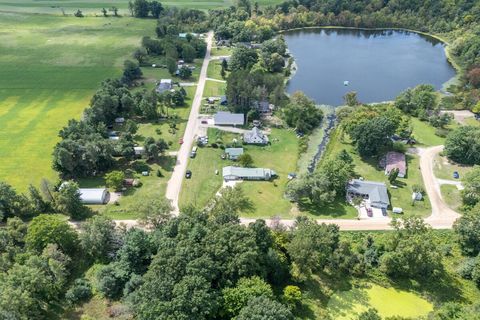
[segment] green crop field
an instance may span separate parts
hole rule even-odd
[[[57,134],[70,118],[79,118],[101,81],[107,78],[120,75],[123,62],[139,44],[142,36],[154,33],[154,21],[129,18],[79,18],[42,15],[32,15],[0,12],[0,83],[0,159],[0,180],[10,183],[20,191],[25,191],[29,183],[37,185],[42,177],[55,179],[56,175],[51,168],[51,156],[53,147],[58,140]]]
[[[114,6],[118,8],[121,15],[130,15],[128,8],[128,4],[129,0],[44,0],[40,1],[36,0],[0,0],[0,12],[44,13],[42,14],[71,15],[79,9],[86,15],[95,15],[102,16],[101,9],[104,8],[108,9]],[[236,2],[233,0],[171,0],[167,1],[160,1],[163,6],[203,9],[213,9],[221,7],[227,7],[232,5]],[[268,5],[272,5],[282,2],[278,0],[261,0],[257,2],[263,6]]]

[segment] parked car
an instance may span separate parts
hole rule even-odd
[[[372,208],[366,208],[367,214],[368,217],[372,217],[373,216],[373,212]]]
[[[179,140],[179,144],[183,144],[184,142],[183,138],[180,138]]]
[[[186,179],[190,179],[192,175],[192,171],[191,170],[187,170],[185,174]]]
[[[201,124],[208,124],[208,121],[206,120],[201,120]]]
[[[459,173],[456,171],[454,171],[453,174],[453,178],[458,179],[460,178]]]

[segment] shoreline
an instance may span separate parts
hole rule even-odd
[[[285,29],[277,31],[278,34],[284,34],[291,31],[296,31],[318,29],[338,29],[349,30],[372,31],[385,31],[389,30],[396,31],[404,31],[418,34],[423,36],[430,37],[439,41],[444,45],[444,50],[447,61],[455,69],[455,75],[443,83],[442,82],[441,88],[436,91],[442,94],[449,94],[448,86],[457,84],[464,70],[458,63],[450,51],[451,43],[445,38],[440,35],[424,32],[406,28],[390,27],[373,28],[357,27],[333,26],[311,26],[307,27],[302,27],[289,29]],[[288,81],[295,75],[298,70],[294,54],[290,52],[290,55],[293,59],[292,67],[295,66],[295,72],[293,73],[286,79],[285,84],[288,84]],[[383,102],[373,102],[368,104],[381,103]]]

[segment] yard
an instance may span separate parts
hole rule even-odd
[[[222,70],[221,63],[222,65],[221,60],[211,60],[209,63],[207,70],[207,77],[210,78],[221,80],[225,80],[221,78],[221,68]],[[226,74],[225,79],[228,75],[228,71],[226,71]]]
[[[121,220],[128,219],[137,219],[138,216],[135,210],[137,204],[141,203],[146,198],[154,196],[162,197],[165,195],[167,183],[170,178],[175,162],[175,157],[162,156],[157,163],[148,163],[150,176],[142,176],[140,172],[136,172],[131,178],[139,179],[142,183],[142,186],[137,188],[133,187],[128,188],[119,199],[117,204],[112,203],[107,205],[96,205],[90,207],[100,213],[115,219]],[[105,183],[103,177],[80,179],[79,183],[81,187],[87,187],[91,188],[100,187],[105,187]],[[132,166],[127,165],[121,170],[132,169]],[[163,177],[157,177],[157,170],[161,171]]]
[[[55,180],[57,175],[51,167],[53,145],[58,141],[57,132],[72,118],[79,118],[101,81],[107,78],[120,76],[124,59],[131,57],[132,52],[139,44],[142,36],[154,34],[154,21],[129,18],[116,19],[112,18],[88,18],[78,19],[70,17],[0,13],[0,72],[2,76],[0,80],[0,155],[0,180],[11,184],[19,191],[25,191],[30,183],[38,186],[42,178]],[[11,4],[23,8],[34,1],[22,1]],[[4,7],[6,2],[1,1],[0,10]]]
[[[245,181],[240,184],[246,195],[254,204],[254,211],[242,213],[243,217],[269,217],[273,215],[278,215],[282,217],[290,217],[291,204],[283,196],[287,180],[288,173],[295,172],[297,156],[297,138],[292,131],[273,129],[270,136],[271,146],[263,146],[243,145],[245,152],[252,156],[255,167],[261,167],[273,169],[278,173],[279,178],[271,182],[255,181]],[[233,164],[229,160],[221,160],[222,149],[206,148],[199,148],[196,158],[190,159],[188,167],[192,172],[192,178],[184,180],[180,200],[180,206],[191,204],[202,207],[212,198],[222,185],[222,167]],[[224,144],[232,143],[233,139],[241,140],[240,135],[224,132],[219,134],[220,130],[209,128],[208,133],[210,143],[218,141],[216,137],[220,135]],[[219,170],[219,174],[215,176],[215,170]]]
[[[233,53],[233,48],[229,47],[222,46],[224,47],[213,47],[212,50],[211,55],[214,56],[229,56]]]
[[[446,139],[435,135],[435,128],[431,126],[426,122],[421,121],[417,118],[411,118],[413,131],[413,135],[419,144],[423,146],[433,146],[442,145]]]
[[[391,204],[392,207],[401,207],[406,215],[412,215],[424,217],[430,215],[430,205],[429,201],[426,197],[421,201],[417,201],[412,206],[412,186],[417,185],[424,186],[419,167],[419,158],[415,155],[407,154],[407,174],[406,178],[398,178],[396,184],[397,188],[393,188],[388,181],[388,177],[384,174],[384,170],[379,167],[379,159],[374,158],[366,159],[362,159],[358,154],[348,137],[345,137],[343,142],[339,137],[338,129],[332,136],[326,154],[329,155],[335,154],[344,149],[349,152],[353,159],[355,164],[355,170],[358,176],[371,181],[384,182],[387,186]],[[343,206],[344,198],[336,200],[341,204],[334,204]]]
[[[460,180],[464,177],[466,173],[472,170],[473,166],[463,165],[457,164],[449,160],[447,157],[438,155],[434,160],[434,173],[437,178],[442,179],[451,180],[455,180],[453,174],[455,171],[459,173]]]

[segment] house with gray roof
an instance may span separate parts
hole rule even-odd
[[[162,93],[171,90],[173,87],[173,83],[172,79],[161,79],[160,82],[157,87],[156,90],[158,93]]]
[[[223,177],[225,181],[242,180],[260,180],[267,181],[271,179],[277,175],[276,172],[270,169],[262,168],[246,168],[240,167],[228,166],[223,168]]]
[[[253,127],[251,131],[244,133],[243,138],[244,143],[247,144],[254,144],[265,145],[269,143],[268,135],[267,137],[259,128],[255,126],[256,127]]]
[[[244,125],[244,114],[240,113],[234,113],[223,111],[218,111],[214,116],[214,124],[220,126],[240,126]]]
[[[231,160],[236,161],[240,155],[241,155],[244,153],[244,149],[242,148],[226,148],[225,151],[225,153],[228,159]]]
[[[272,110],[270,103],[268,101],[262,100],[264,101],[254,101],[252,105],[253,109],[257,110],[260,113],[270,113]]]
[[[380,182],[366,181],[361,180],[357,179],[353,179],[348,183],[347,188],[347,195],[350,197],[362,197],[371,207],[378,208],[386,210],[390,204],[386,185]]]

